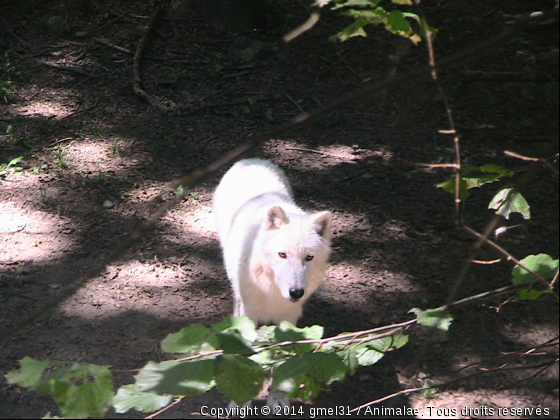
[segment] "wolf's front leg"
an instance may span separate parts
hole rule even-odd
[[[272,413],[281,413],[288,412],[285,410],[289,410],[290,404],[289,399],[286,394],[282,392],[275,389],[272,378],[270,381],[268,388],[269,394],[267,400],[267,405],[270,409]]]
[[[234,297],[234,306],[233,313],[234,317],[246,316],[245,309],[243,303],[240,298]]]

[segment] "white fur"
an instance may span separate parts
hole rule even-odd
[[[214,194],[214,209],[226,270],[234,292],[234,316],[247,316],[257,324],[277,324],[284,320],[296,324],[302,313],[303,304],[319,286],[323,280],[330,251],[332,214],[328,212],[306,213],[294,203],[290,186],[284,172],[271,162],[260,159],[246,159],[236,163],[223,177]],[[304,292],[299,300],[295,291]]]

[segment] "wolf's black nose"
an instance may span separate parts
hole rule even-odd
[[[294,302],[299,300],[304,294],[304,289],[302,289],[290,288],[289,291],[290,296]]]

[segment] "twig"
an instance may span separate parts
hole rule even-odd
[[[93,77],[97,77],[96,75],[90,74],[74,67],[72,67],[48,61],[39,61],[39,63],[51,68],[80,75],[82,76]]]
[[[550,287],[548,282],[539,274],[529,268],[522,263],[507,251],[491,240],[485,237],[466,225],[463,225],[462,228],[470,234],[475,237],[481,240],[484,239],[484,242],[488,244],[492,247],[497,250],[509,260],[513,262],[525,270],[548,289]],[[551,289],[552,294],[558,299],[559,298],[555,291]]]
[[[466,365],[452,372],[452,373],[456,374],[462,371],[471,367],[492,361],[505,358],[513,355],[516,356],[514,360],[517,360],[521,357],[534,353],[538,350],[542,349],[546,347],[557,346],[558,344],[558,336],[557,336],[537,346],[533,347],[529,349],[525,349],[512,352],[507,352],[494,357],[474,362]]]
[[[130,55],[134,55],[134,52],[125,48],[115,45],[107,41],[100,38],[93,38],[93,40],[104,45],[109,47],[117,51]]]
[[[97,107],[97,101],[93,106],[83,109],[75,111],[59,119],[59,121],[62,121],[68,118],[76,115],[79,114],[87,112]]]
[[[285,150],[291,150],[305,152],[310,153],[314,153],[332,157],[344,160],[355,161],[360,160],[356,158],[350,158],[318,150],[295,147],[287,146],[289,147],[285,147]]]
[[[300,111],[300,112],[305,113],[305,112],[301,106],[288,94],[285,92],[283,92],[284,96],[294,104]]]
[[[69,137],[61,139],[60,139],[48,145],[47,148],[50,148],[55,146],[64,142],[70,141],[74,139],[73,137]]]
[[[312,344],[321,345],[335,342],[340,345],[361,344],[365,342],[372,341],[394,335],[418,323],[417,319],[413,319],[405,322],[355,332],[345,333],[334,336],[318,339],[311,339],[292,341],[285,341],[263,346],[253,345],[252,347],[256,354],[275,348],[296,345]],[[444,305],[434,310],[445,310],[480,301],[502,294],[525,288],[529,285],[517,286],[513,285],[509,286],[462,299],[449,305]],[[224,350],[220,349],[181,358],[174,360],[178,362],[186,362],[222,354]]]
[[[156,19],[161,12],[162,11],[165,0],[160,0],[156,5],[152,14],[145,27],[144,32],[137,46],[133,59],[132,69],[133,91],[138,98],[146,100],[150,104],[159,108],[162,108],[162,101],[148,94],[141,86],[140,67],[140,62],[148,39],[153,29]]]
[[[284,35],[283,38],[284,42],[289,42],[299,36],[303,33],[309,30],[319,21],[320,17],[320,12],[315,11],[310,14],[308,19],[302,24],[296,28]]]
[[[547,166],[557,177],[559,174],[558,170],[552,165],[548,159],[542,158],[537,158],[525,156],[520,154],[516,152],[506,150],[504,153],[507,156],[527,161],[540,162],[541,162]]]
[[[349,411],[352,413],[357,412],[358,416],[361,410],[369,406],[383,402],[402,395],[407,395],[420,392],[431,389],[445,388],[451,385],[465,381],[488,373],[495,372],[513,370],[537,369],[543,367],[549,367],[553,364],[558,362],[558,360],[548,362],[535,365],[529,365],[512,368],[501,368],[501,367],[477,372],[463,377],[425,387],[413,388],[402,390],[378,399],[361,405]]]
[[[188,110],[182,114],[182,116],[186,116],[190,115],[210,109],[216,108],[227,107],[228,107],[237,105],[248,104],[250,100],[247,99],[243,100],[223,103],[204,105],[198,108],[194,109]]]
[[[183,65],[192,63],[192,61],[186,60],[179,60],[169,59],[165,57],[156,56],[151,54],[146,54],[142,56],[144,59],[172,64],[179,64]],[[105,40],[98,38],[93,38],[93,40],[101,44],[113,49],[117,51],[125,54],[134,56],[135,52],[120,46],[111,43]]]

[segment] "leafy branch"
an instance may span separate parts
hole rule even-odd
[[[353,19],[353,22],[341,31],[330,37],[330,41],[338,41],[343,42],[353,37],[360,36],[367,36],[364,27],[371,25],[380,25],[385,26],[386,30],[396,35],[404,37],[409,39],[416,44],[426,37],[428,31],[435,32],[435,29],[428,26],[425,20],[418,15],[409,11],[402,11],[400,7],[413,5],[412,0],[392,0],[385,5],[383,4],[383,0],[316,0],[315,4],[321,8],[326,8],[330,7],[330,10],[339,10],[342,15]],[[415,31],[408,19],[416,22],[418,27]]]
[[[173,405],[173,399],[201,395],[216,386],[226,396],[241,405],[256,397],[262,387],[265,374],[270,374],[279,388],[293,398],[308,400],[329,387],[332,382],[342,380],[361,366],[370,366],[381,360],[386,353],[404,346],[409,341],[404,331],[416,324],[446,333],[452,321],[449,309],[527,288],[528,284],[514,285],[462,299],[447,306],[428,310],[412,309],[417,318],[401,323],[324,338],[322,326],[298,328],[285,321],[278,326],[263,326],[257,330],[252,321],[245,317],[236,318],[230,317],[208,328],[200,324],[192,324],[166,337],[161,344],[162,350],[171,354],[187,356],[158,363],[150,362],[135,375],[135,384],[124,385],[114,395],[112,375],[108,367],[82,363],[51,361],[38,361],[26,356],[20,362],[21,368],[6,374],[8,382],[27,388],[44,396],[52,396],[65,418],[101,418],[112,405],[121,414],[133,408],[149,414]],[[433,386],[402,391],[385,398],[429,389]]]

